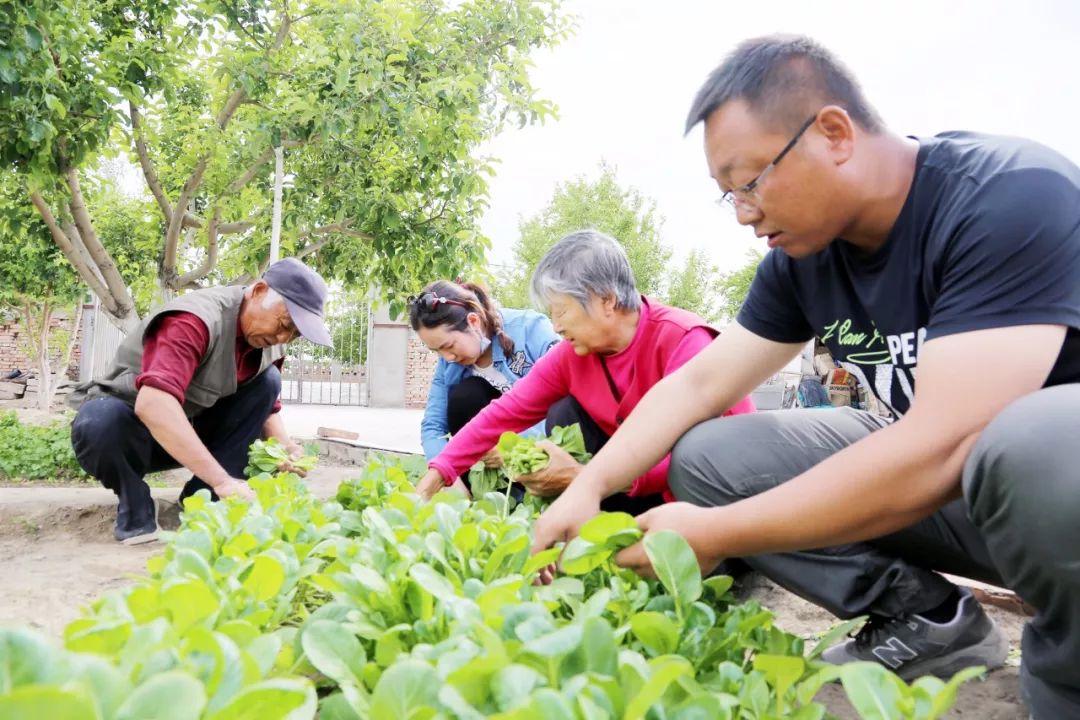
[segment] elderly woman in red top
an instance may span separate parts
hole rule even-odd
[[[530,282],[533,300],[549,310],[555,331],[565,339],[537,362],[531,372],[469,422],[429,464],[429,470],[417,487],[426,498],[448,485],[495,445],[502,432],[523,430],[544,419],[549,433],[553,427],[580,423],[588,452],[596,453],[650,388],[682,365],[712,341],[718,332],[693,313],[661,304],[638,293],[625,251],[614,239],[594,230],[574,232],[558,242],[540,262]],[[635,481],[629,492],[606,499],[604,510],[620,510],[637,514],[671,497],[667,487],[668,457]],[[571,483],[582,467],[558,447],[545,443],[551,461],[546,469],[519,479],[532,494],[555,496]],[[753,402],[747,397],[725,414],[753,412]]]

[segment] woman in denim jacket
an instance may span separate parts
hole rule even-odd
[[[440,356],[431,384],[421,430],[422,447],[427,460],[434,458],[447,443],[447,435],[456,433],[489,403],[508,391],[518,379],[526,375],[538,359],[561,340],[546,316],[534,311],[498,308],[484,288],[476,284],[436,281],[409,302],[410,325],[424,343]],[[521,434],[543,436],[543,422]],[[490,452],[484,461],[490,466],[499,466],[498,456]]]

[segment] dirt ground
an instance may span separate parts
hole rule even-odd
[[[32,626],[59,640],[65,625],[80,615],[80,609],[108,590],[119,587],[145,572],[146,560],[162,549],[158,543],[129,548],[112,541],[115,499],[103,488],[22,486],[0,490],[0,625]],[[957,704],[947,718],[979,720],[1025,720],[1028,716],[1019,699],[1018,664],[1014,658],[1008,666],[990,674],[986,681],[970,683],[961,690]],[[761,578],[752,578],[748,593],[777,614],[779,626],[809,639],[824,633],[834,622],[832,616]],[[177,488],[187,477],[181,473],[160,474],[154,494],[161,506],[162,526],[175,527],[178,522]],[[322,497],[332,495],[339,482],[357,472],[355,467],[319,467],[309,478],[314,491]],[[838,686],[825,687],[820,698],[840,720],[858,720]],[[1016,658],[1023,617],[992,607],[987,609],[1007,633]]]

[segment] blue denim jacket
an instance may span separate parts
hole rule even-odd
[[[492,344],[493,365],[512,384],[529,372],[535,362],[560,340],[547,316],[531,310],[501,309],[504,331],[514,342],[514,352],[507,358],[497,338]],[[449,431],[447,420],[447,405],[450,390],[463,380],[474,374],[471,367],[449,362],[439,358],[429,391],[425,413],[421,425],[421,438],[425,457],[429,460],[435,457],[447,443],[446,435]],[[530,436],[543,436],[543,422],[520,434]]]

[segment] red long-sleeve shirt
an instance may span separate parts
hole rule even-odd
[[[181,311],[163,315],[147,332],[144,338],[141,373],[136,377],[135,384],[137,390],[144,386],[154,387],[173,396],[182,406],[185,401],[186,392],[200,363],[208,351],[210,339],[209,328],[196,314]],[[235,356],[237,371],[237,383],[241,384],[255,376],[261,367],[263,350],[249,346],[243,336],[237,320]],[[271,413],[280,411],[281,403],[278,398]],[[279,359],[275,363],[280,370],[284,359]]]

